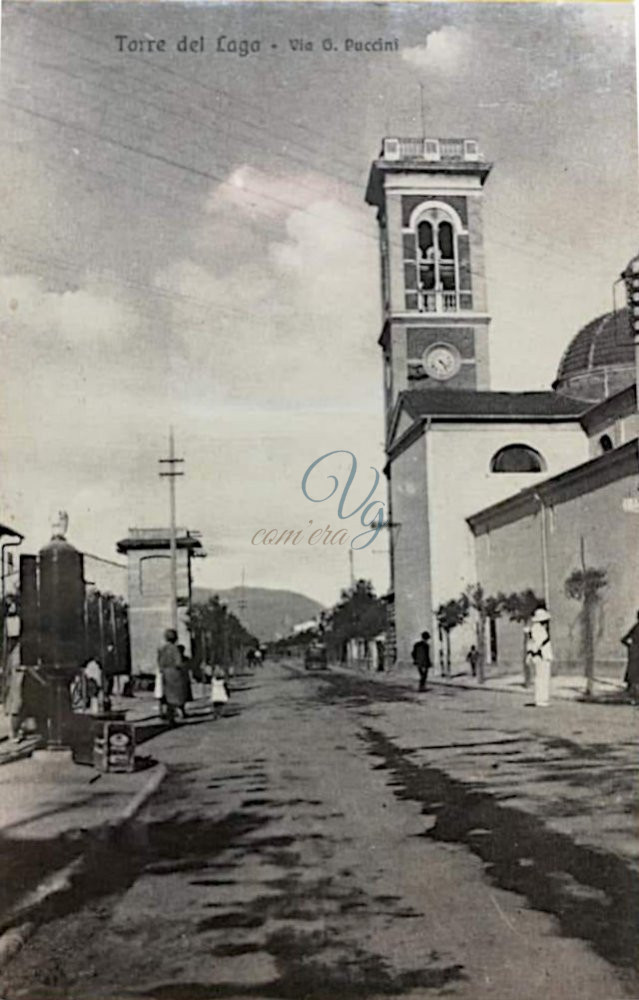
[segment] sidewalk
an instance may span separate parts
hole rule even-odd
[[[433,676],[429,677],[429,684],[433,683],[470,689],[484,689],[508,692],[530,698],[533,690],[532,683],[527,689],[523,682],[521,672],[495,676],[488,676],[482,684],[468,673],[460,672],[447,677]],[[577,701],[586,698],[586,682],[584,677],[560,674],[552,677],[551,688],[551,698],[560,700]],[[592,700],[616,698],[625,693],[625,686],[621,683],[611,680],[595,678]]]
[[[0,967],[20,948],[53,906],[62,905],[91,859],[115,836],[118,829],[130,821],[158,789],[166,774],[165,766],[150,760],[150,766],[130,774],[104,774],[68,761],[57,762],[36,753],[32,758],[15,761],[0,768],[0,860],[3,876],[0,886]]]
[[[521,672],[489,674],[482,684],[465,669],[446,676],[430,671],[428,679],[428,686],[439,685],[463,689],[507,692],[528,699],[532,697],[533,687],[525,688]],[[342,669],[349,673],[377,681],[391,683],[404,687],[415,688],[417,684],[417,671],[410,668],[380,672],[373,672],[354,666],[340,664],[331,669]],[[584,677],[573,674],[560,674],[552,677],[551,688],[551,698],[563,701],[580,701],[586,699],[586,682]],[[587,701],[607,703],[618,700],[625,695],[625,685],[621,682],[607,679],[595,678],[593,697]]]
[[[18,745],[0,735],[0,828],[0,862],[3,872],[0,888],[0,966],[33,930],[43,909],[72,889],[75,880],[98,845],[106,843],[120,827],[129,822],[157,790],[166,775],[166,769],[145,752],[144,743],[167,727],[158,718],[156,704],[152,697],[141,696],[134,699],[114,699],[114,709],[127,708],[127,721],[135,722],[138,751],[136,755],[137,770],[132,773],[105,773],[67,759],[57,759],[46,753],[34,752],[42,741],[33,737]],[[0,731],[8,734],[8,720],[2,715]]]
[[[126,721],[134,724],[136,733],[136,771],[132,773],[105,773],[95,770],[89,763],[60,759],[36,752],[42,741],[31,737],[18,745],[0,736],[0,790],[0,855],[9,839],[50,842],[78,830],[83,834],[116,821],[129,802],[152,783],[160,767],[147,750],[146,743],[170,727],[158,715],[156,701],[150,693],[130,698],[114,697],[113,710],[126,709]],[[207,709],[208,702],[200,699],[191,704],[191,714],[197,716]],[[8,730],[8,720],[2,715],[2,729]]]
[[[43,740],[37,735],[26,736],[21,742],[17,743],[10,739],[9,718],[0,707],[0,765],[30,757],[34,750],[43,746]],[[159,719],[156,702],[151,693],[141,693],[132,698],[124,698],[117,695],[112,698],[113,709],[117,711],[126,710],[126,721],[139,724],[153,721],[157,723]]]

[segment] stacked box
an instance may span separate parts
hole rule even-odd
[[[129,773],[135,770],[135,728],[131,723],[110,721],[104,723],[101,732],[94,738],[93,761],[95,769],[105,772],[112,772]]]

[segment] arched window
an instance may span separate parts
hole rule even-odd
[[[545,471],[545,463],[541,455],[535,449],[523,444],[512,444],[504,447],[494,454],[490,464],[490,471],[496,473],[533,473]]]
[[[600,437],[599,444],[602,454],[613,450],[614,446],[613,442],[611,438],[608,434],[605,434]]]
[[[458,309],[458,258],[457,235],[461,228],[461,223],[453,211],[446,206],[438,204],[430,204],[412,222],[415,241],[414,250],[417,266],[417,297],[419,310],[429,312],[454,311]]]
[[[434,236],[433,227],[429,221],[422,221],[417,227],[417,246],[419,266],[419,287],[421,292],[434,291],[436,287],[436,272]]]
[[[455,246],[454,230],[450,222],[444,221],[439,224],[437,232],[439,247],[439,275],[441,286],[444,291],[455,291],[456,287]]]

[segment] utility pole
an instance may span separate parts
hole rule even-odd
[[[237,604],[238,611],[238,616],[242,627],[245,627],[245,613],[247,604],[245,594],[245,570],[243,566],[241,576],[240,596]],[[240,657],[240,665],[243,669],[245,662],[244,643],[243,638],[240,642],[240,647],[239,651]]]
[[[421,115],[422,135],[421,137],[424,141],[426,137],[426,113],[424,97],[424,85],[420,83],[420,105]]]
[[[238,610],[243,617],[247,605],[245,593],[245,569],[242,567],[241,580],[240,593],[240,597],[238,603]]]
[[[176,501],[175,478],[185,473],[176,469],[177,464],[184,463],[184,459],[175,457],[174,433],[173,427],[170,427],[169,436],[169,457],[165,459],[160,459],[158,464],[170,466],[168,471],[160,471],[159,477],[169,479],[170,532],[170,584],[171,604],[170,609],[171,625],[177,632],[178,626],[177,599],[177,551],[176,528]]]
[[[349,547],[348,554],[349,558],[350,580],[350,585],[353,589],[355,585],[354,562],[354,555],[352,547]]]

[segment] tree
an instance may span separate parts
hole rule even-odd
[[[541,606],[542,602],[532,589],[528,588],[520,592],[514,592],[508,595],[500,593],[498,597],[502,608],[508,615],[510,620],[524,625],[529,622],[535,610]],[[524,630],[522,645],[522,655],[524,683],[527,688],[531,682],[531,670],[527,658],[527,651],[526,634]]]
[[[203,603],[196,602],[192,604],[189,614],[189,628],[192,638],[194,659],[212,664],[227,665],[236,661],[245,647],[258,645],[256,638],[249,633],[234,614],[228,611],[227,605],[221,603],[219,597],[215,595]]]
[[[387,608],[385,603],[377,597],[371,582],[360,579],[349,589],[342,591],[340,601],[328,614],[325,621],[325,632],[326,640],[334,655],[342,656],[345,645],[352,639],[369,640],[387,628]]]
[[[508,615],[511,621],[523,623],[527,622],[532,616],[536,608],[540,606],[542,602],[531,588],[518,592],[514,592],[508,595],[500,593],[498,597],[501,603],[502,608]]]
[[[94,658],[108,671],[114,674],[130,673],[131,667],[130,639],[128,615],[128,606],[124,599],[106,591],[91,589],[86,592],[85,603],[85,646],[87,658]]]
[[[470,608],[476,612],[476,628],[478,659],[478,679],[481,684],[485,679],[486,651],[486,621],[494,621],[501,614],[502,608],[500,597],[487,596],[482,585],[478,583],[467,586],[465,593]]]
[[[586,682],[586,693],[590,698],[593,694],[594,684],[595,637],[595,621],[596,613],[600,600],[600,592],[607,584],[607,575],[605,570],[586,566],[582,547],[582,568],[573,571],[565,581],[565,592],[568,597],[581,602],[581,607],[579,616],[581,627],[581,651],[584,658],[584,663]]]
[[[484,605],[486,617],[489,624],[490,648],[490,663],[496,663],[498,656],[496,622],[501,615],[503,608],[499,594],[496,598],[491,596],[485,598]]]
[[[464,594],[458,599],[449,601],[439,606],[436,611],[436,617],[440,631],[445,637],[445,660],[442,664],[442,671],[449,675],[451,666],[450,633],[467,618],[469,610],[469,598]],[[440,645],[440,655],[442,650]]]

